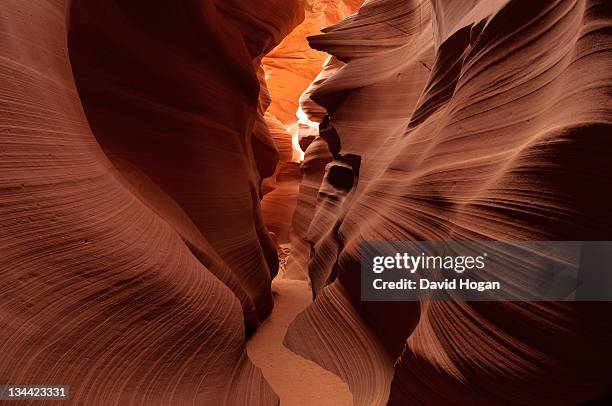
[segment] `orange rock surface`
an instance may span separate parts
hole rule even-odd
[[[298,144],[298,126],[298,113],[300,96],[321,71],[328,55],[324,52],[313,49],[308,45],[307,36],[319,34],[321,29],[340,20],[356,11],[363,2],[359,0],[304,0],[302,4],[304,11],[304,21],[300,24],[276,47],[261,60],[265,74],[266,92],[270,99],[266,107],[265,121],[281,155],[274,176],[264,181],[264,192],[272,192],[262,200],[265,222],[269,229],[275,233],[279,242],[285,243],[289,242],[291,231],[291,218],[296,205],[300,175],[295,166],[302,158],[303,153]]]
[[[256,73],[261,56],[274,47],[304,16],[299,2],[267,0],[254,5],[238,1],[187,0],[167,3],[129,1],[3,0],[0,13],[0,353],[0,383],[70,384],[71,404],[106,405],[279,404],[276,396],[245,354],[245,325],[251,332],[273,307],[270,284],[278,266],[276,250],[263,223],[259,205],[259,182],[270,164],[268,154],[277,152],[271,138],[252,143],[260,89]]]
[[[612,229],[612,170],[610,162],[612,120],[610,36],[611,8],[603,0],[554,1],[528,5],[520,1],[428,1],[367,0],[358,13],[310,38],[310,44],[345,63],[309,90],[310,97],[331,115],[306,151],[304,179],[293,225],[302,239],[301,267],[289,271],[307,270],[317,300],[289,328],[285,345],[338,374],[349,384],[356,405],[459,404],[579,404],[609,391],[612,332],[608,318],[611,303],[501,302],[361,302],[360,297],[361,241],[428,240],[608,240]],[[319,161],[311,174],[306,163]]]
[[[612,349],[611,302],[364,302],[360,295],[362,241],[485,240],[611,240],[612,230],[612,72],[612,9],[606,0],[365,0],[178,0],[165,2],[128,0],[0,0],[0,384],[70,385],[70,405],[257,405],[300,404],[411,405],[583,404],[597,398],[610,398]],[[272,281],[279,269],[279,245],[284,275]],[[276,297],[281,309],[271,315]]]

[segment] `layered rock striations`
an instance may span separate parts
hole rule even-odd
[[[286,347],[343,378],[356,405],[453,404],[577,404],[610,394],[612,343],[608,303],[536,302],[361,302],[360,297],[361,242],[376,240],[608,240],[612,226],[611,167],[611,10],[603,0],[556,0],[531,4],[517,0],[367,0],[316,0],[294,1],[184,0],[164,3],[129,0],[1,0],[0,23],[0,383],[70,385],[71,403],[86,405],[279,404],[278,397],[245,353],[245,339],[272,310],[271,280],[278,270],[277,243],[292,242],[286,277],[310,280],[314,302],[293,321],[285,337]],[[305,153],[299,169],[296,142]]]
[[[275,235],[276,240],[281,244],[288,244],[292,233],[292,216],[295,209],[298,192],[298,187],[301,177],[299,164],[303,157],[303,153],[298,143],[298,126],[301,133],[303,115],[298,102],[300,96],[323,68],[327,54],[310,47],[306,38],[310,35],[318,34],[323,27],[335,23],[357,10],[362,0],[303,0],[301,4],[304,14],[304,21],[285,37],[282,42],[262,59],[262,66],[265,73],[266,90],[270,100],[266,105],[265,121],[281,155],[274,175],[265,181],[264,192],[268,193],[262,201],[265,224]],[[294,252],[298,253],[302,250],[298,247]]]
[[[311,35],[319,34],[321,29],[342,19],[355,12],[361,4],[362,0],[304,0],[302,3],[305,15],[304,21],[299,25],[273,50],[264,57],[262,62],[266,73],[266,80],[273,100],[268,111],[286,126],[295,125],[299,97],[320,72],[327,57],[327,53],[311,48],[306,38]]]
[[[274,173],[278,153],[271,136],[262,122],[265,105],[258,108],[260,83],[257,71],[261,57],[267,52],[304,17],[297,1],[275,13],[278,4],[271,0],[254,10],[239,3],[218,5],[213,2],[180,2],[173,7],[151,6],[143,10],[138,2],[93,2],[82,0],[74,3],[71,9],[69,41],[71,62],[78,90],[93,133],[109,158],[129,182],[151,198],[146,200],[159,212],[169,211],[167,215],[197,254],[206,257],[213,251],[231,271],[230,275],[222,275],[244,304],[247,320],[265,317],[273,307],[269,286],[277,268],[276,250],[265,229],[259,207],[261,179]],[[166,211],[164,200],[171,200],[178,205],[177,210]],[[256,315],[249,315],[251,307]]]
[[[610,6],[601,0],[554,1],[528,5],[520,1],[419,1],[367,0],[358,13],[310,38],[312,47],[330,53],[342,63],[310,89],[310,98],[328,113],[319,135],[309,142],[304,160],[304,178],[294,224],[308,252],[300,256],[312,282],[315,303],[297,318],[286,335],[286,346],[340,375],[350,386],[356,404],[578,404],[609,391],[612,330],[606,316],[610,310],[608,303],[544,302],[414,302],[360,302],[360,242],[371,240],[608,240],[612,224],[611,170],[608,155],[612,146],[609,135],[612,128]]]
[[[69,384],[72,404],[277,404],[279,400],[245,354],[245,327],[252,331],[273,306],[269,283],[278,268],[276,250],[264,226],[259,205],[261,179],[269,174],[278,153],[269,132],[256,133],[260,87],[257,72],[261,58],[304,18],[299,2],[264,1],[254,4],[236,1],[178,1],[164,4],[129,1],[3,0],[0,13],[0,287],[0,383]]]

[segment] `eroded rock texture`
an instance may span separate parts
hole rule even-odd
[[[297,318],[286,335],[286,346],[341,375],[350,385],[357,405],[453,404],[578,404],[609,391],[612,335],[608,303],[499,302],[495,303],[360,303],[360,241],[369,240],[608,240],[612,226],[612,169],[608,155],[612,147],[611,54],[611,11],[609,2],[593,0],[536,2],[512,1],[427,1],[367,0],[358,13],[310,38],[312,47],[332,54],[341,64],[312,88],[310,97],[331,116],[321,123],[320,135],[310,140],[304,161],[304,178],[294,224],[309,252],[302,255],[317,300]]]
[[[261,56],[270,50],[304,17],[298,1],[260,1],[255,4],[238,1],[187,0],[168,2],[115,1],[63,0],[3,0],[0,9],[0,319],[0,383],[71,384],[71,404],[169,404],[276,404],[279,400],[245,354],[245,326],[252,330],[272,309],[270,282],[277,268],[276,250],[263,224],[259,206],[261,179],[273,172],[278,152],[268,131],[257,134],[259,87],[257,72]]]
[[[301,178],[299,164],[303,154],[297,142],[298,126],[303,127],[298,122],[299,97],[320,72],[328,55],[309,46],[306,36],[318,34],[322,28],[338,21],[357,10],[362,0],[305,0],[301,2],[304,14],[304,21],[300,24],[275,48],[262,59],[262,64],[265,74],[266,90],[270,99],[266,106],[265,122],[281,154],[274,175],[264,181],[264,190],[267,194],[262,202],[265,224],[274,233],[277,241],[282,244],[289,244],[292,225],[292,217],[296,204],[299,183]]]
[[[319,34],[321,29],[340,20],[356,11],[361,4],[362,0],[306,0],[302,2],[306,19],[294,30],[272,51],[263,58],[263,65],[266,72],[266,78],[273,101],[269,109],[269,113],[288,126],[296,123],[297,102],[299,97],[319,73],[328,55],[324,52],[311,48],[307,40],[307,36]]]
[[[255,74],[262,55],[267,52],[300,21],[303,15],[297,2],[282,7],[280,13],[275,12],[276,2],[268,1],[253,9],[238,2],[181,2],[170,8],[162,4],[143,9],[138,1],[103,2],[82,0],[74,3],[71,10],[70,55],[77,85],[93,133],[111,160],[128,181],[150,197],[147,201],[159,211],[168,211],[169,219],[200,256],[207,256],[209,242],[233,274],[220,276],[234,289],[245,306],[246,319],[251,307],[260,319],[268,314],[272,306],[269,284],[276,271],[276,250],[269,238],[259,211],[259,181],[274,173],[278,152],[262,118],[265,105],[254,111],[259,102],[260,77]],[[165,209],[167,197],[178,204],[177,211]]]

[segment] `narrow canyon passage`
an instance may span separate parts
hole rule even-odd
[[[306,308],[312,301],[312,292],[307,281],[284,279],[281,271],[272,284],[272,291],[275,302],[275,306],[270,316],[266,319],[247,343],[247,352],[253,363],[262,370],[263,375],[280,399],[281,405],[286,406],[348,406],[353,405],[352,396],[347,384],[339,377],[319,365],[296,354],[284,346],[283,342],[289,326],[296,316]]]
[[[306,36],[317,34],[322,27],[332,24],[355,9],[340,2],[329,2],[306,12],[304,22],[299,25],[273,50],[262,61],[265,78],[264,94],[271,98],[264,118],[280,152],[280,159],[273,176],[264,180],[263,189],[265,194],[261,202],[261,208],[264,221],[279,247],[279,272],[272,282],[274,307],[271,313],[247,342],[247,353],[256,367],[260,368],[264,377],[278,396],[282,406],[353,406],[353,398],[348,386],[341,378],[318,364],[291,351],[283,344],[289,325],[313,300],[312,288],[305,273],[287,274],[286,269],[292,253],[293,218],[298,201],[300,184],[302,180],[301,161],[304,155],[298,143],[298,134],[302,137],[318,133],[318,123],[304,122],[300,97],[323,68],[327,55],[309,47]],[[306,250],[308,246],[298,246],[298,250]],[[300,252],[301,256],[309,256],[308,252]]]
[[[604,254],[582,242],[612,242],[612,8],[609,0],[187,0],[0,0],[0,403],[10,388],[33,384],[66,388],[70,399],[39,399],[43,405],[114,406],[299,406],[592,405],[597,399],[612,405],[612,287],[596,286],[610,297],[576,296],[563,281],[565,265],[605,278],[612,274]],[[394,253],[429,259],[422,243],[461,243],[472,248],[482,242],[527,244],[523,253],[502,249],[488,252],[486,267],[468,270],[463,251],[449,252],[451,266],[412,269],[415,278],[462,274],[475,280],[498,276],[507,285],[530,292],[545,289],[550,296],[481,296],[469,301],[449,287],[412,292],[400,282],[379,289],[367,278],[408,278],[407,269],[385,265]],[[558,251],[544,250],[545,242],[577,242],[580,263]],[[371,242],[381,243],[391,254],[369,257]],[[497,264],[508,264],[515,273],[494,275]]]

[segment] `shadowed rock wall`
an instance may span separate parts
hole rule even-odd
[[[245,354],[245,326],[252,331],[273,307],[269,284],[277,269],[276,251],[262,222],[259,205],[259,184],[277,151],[271,139],[252,140],[258,113],[259,83],[256,73],[262,56],[271,49],[304,17],[298,2],[268,1],[252,3],[201,1],[147,2],[130,1],[2,0],[0,15],[0,299],[0,382],[70,384],[72,404],[277,404],[279,400]]]
[[[365,2],[358,14],[326,29],[324,34],[309,38],[313,48],[329,52],[342,62],[309,90],[310,98],[330,114],[306,150],[304,178],[294,224],[308,252],[301,257],[312,283],[315,303],[295,320],[286,337],[288,347],[341,375],[350,385],[357,405],[394,404],[577,404],[606,392],[611,382],[609,365],[612,336],[608,303],[556,303],[360,302],[360,241],[370,240],[608,240],[612,229],[611,169],[609,158],[612,130],[610,4],[597,0],[543,2],[536,5],[518,1],[415,1],[381,0]]]

